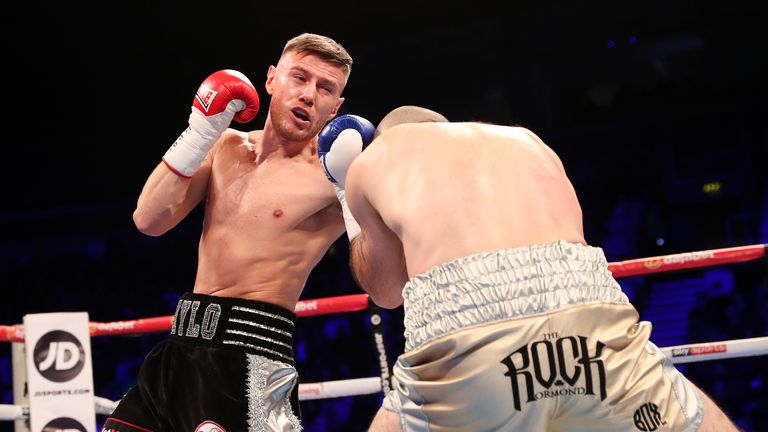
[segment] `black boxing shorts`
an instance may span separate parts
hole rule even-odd
[[[140,370],[137,384],[128,391],[106,422],[101,432],[171,431],[198,432],[301,431],[298,395],[298,375],[295,368],[292,337],[296,315],[287,309],[263,302],[186,293],[179,301],[169,339],[155,347],[147,356]]]

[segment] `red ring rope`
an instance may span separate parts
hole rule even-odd
[[[616,278],[686,269],[747,261],[759,259],[765,256],[768,245],[759,244],[756,245],[683,253],[617,262],[608,264],[609,269]]]
[[[616,278],[686,269],[755,260],[765,257],[768,245],[758,244],[754,245],[675,254],[608,263],[608,268]],[[367,308],[368,294],[355,294],[342,296],[299,301],[295,309],[297,316],[304,317],[328,314],[359,311]],[[173,316],[164,316],[106,323],[90,322],[90,336],[133,334],[166,331],[171,328]],[[10,326],[0,325],[0,342],[23,342],[24,338],[23,325]]]
[[[300,300],[295,307],[295,311],[298,317],[306,317],[319,315],[359,311],[368,308],[368,294],[349,295],[309,300]],[[89,322],[90,336],[117,335],[134,334],[167,331],[172,327],[173,315],[104,323],[100,322]],[[24,337],[23,325],[12,326],[0,325],[0,341],[11,342],[24,342]]]

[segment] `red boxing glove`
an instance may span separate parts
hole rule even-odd
[[[236,70],[220,70],[210,75],[197,90],[192,106],[197,109],[206,116],[216,115],[224,112],[231,101],[239,100],[244,103],[244,107],[234,115],[234,121],[241,123],[246,123],[252,120],[258,112],[259,106],[259,100],[258,95],[254,87],[246,76]]]
[[[259,104],[258,93],[247,77],[238,71],[230,70],[221,70],[211,74],[201,85],[194,96],[188,127],[171,146],[163,157],[165,164],[175,173],[186,178],[192,177],[202,163],[208,152],[221,135],[229,126],[233,120],[243,124],[252,120],[258,112]]]

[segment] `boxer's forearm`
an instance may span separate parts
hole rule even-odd
[[[155,236],[162,235],[180,222],[195,207],[200,203],[205,192],[209,170],[205,168],[201,170],[191,179],[181,177],[171,171],[161,162],[148,178],[138,199],[136,208],[133,214],[133,220],[137,227],[142,233]]]
[[[364,231],[350,242],[350,263],[353,275],[359,285],[371,298],[378,306],[391,309],[399,306],[403,303],[402,290],[407,280],[407,273],[405,269],[405,261],[402,253],[392,253],[385,248],[377,247],[370,244]]]

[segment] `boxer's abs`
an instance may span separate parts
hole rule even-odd
[[[200,242],[198,268],[194,289],[196,293],[258,300],[279,305],[292,310],[302,291],[311,270],[319,261],[328,247],[335,238],[322,231],[309,231],[297,227],[289,229],[269,224],[257,224],[246,226],[235,223],[221,223],[217,226],[206,228]]]
[[[236,297],[273,303],[292,310],[302,291],[311,270],[320,260],[343,226],[340,211],[334,218],[330,207],[337,199],[320,169],[312,164],[286,160],[275,160],[264,166],[251,165],[227,171],[217,165],[219,170],[210,183],[203,231],[200,242],[198,268],[194,292],[209,295]],[[217,163],[230,162],[220,152]]]

